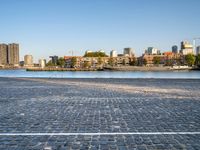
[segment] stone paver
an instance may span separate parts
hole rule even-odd
[[[200,132],[200,92],[200,80],[150,79],[28,79],[0,78],[0,133],[113,133],[136,132]],[[133,149],[190,149],[200,149],[200,135],[195,135],[92,135],[45,136],[47,135],[39,136],[0,136],[0,149],[88,149],[116,149],[120,150]]]

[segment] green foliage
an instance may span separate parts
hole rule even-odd
[[[109,57],[103,52],[93,52],[89,53],[87,53],[83,56],[86,57]]]
[[[189,54],[185,56],[185,58],[187,65],[192,66],[194,65],[195,61],[195,56],[193,54]]]
[[[130,65],[132,66],[136,66],[137,65],[137,61],[135,57],[134,56],[131,60],[130,58]]]
[[[84,68],[90,68],[91,67],[91,63],[87,61],[85,61],[83,65]]]
[[[65,65],[65,61],[63,57],[60,57],[58,60],[57,65],[61,67],[64,67]]]
[[[156,56],[153,58],[153,62],[155,65],[159,65],[161,60],[160,57]]]
[[[114,66],[114,59],[111,57],[110,56],[108,63],[110,66]]]
[[[200,65],[200,55],[199,53],[196,57],[196,65]]]
[[[52,60],[51,60],[45,65],[48,67],[52,67],[57,66],[64,67],[65,65],[65,61],[63,57],[60,57],[58,60],[57,64],[52,63]]]
[[[142,64],[146,66],[147,64],[147,59],[144,58],[142,63],[144,63]]]
[[[165,65],[168,66],[172,66],[173,62],[172,60],[168,59],[167,61],[166,59]]]
[[[98,60],[98,65],[102,65],[103,63],[103,61],[101,57],[99,57]]]
[[[74,68],[75,67],[77,62],[77,58],[76,57],[72,57],[71,62],[71,68]]]
[[[52,60],[48,61],[49,62],[45,65],[48,67],[51,67],[56,65],[52,63]]]

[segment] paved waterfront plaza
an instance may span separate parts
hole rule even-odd
[[[104,149],[117,150],[136,149],[141,150],[150,149],[154,149],[158,150],[163,149],[200,149],[200,80],[178,79],[44,79],[22,78],[0,78],[0,149],[20,150],[27,149],[58,149],[62,150],[67,149]]]

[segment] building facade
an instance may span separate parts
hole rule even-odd
[[[7,55],[8,60],[8,64],[11,66],[19,66],[19,44],[13,43],[12,44],[8,44],[8,52],[7,50],[8,57]]]
[[[52,63],[55,65],[57,65],[59,57],[58,59],[58,56],[54,55],[56,56],[52,56],[48,57],[51,58]]]
[[[134,50],[131,48],[124,48],[124,56],[127,57],[133,57],[134,55]]]
[[[7,65],[8,64],[7,57],[7,45],[5,44],[0,44],[0,65],[3,66]]]
[[[196,49],[196,55],[200,54],[200,46],[197,46]]]
[[[34,66],[33,61],[33,56],[31,55],[25,55],[24,58],[24,66],[27,67],[33,67]]]
[[[117,56],[117,51],[113,50],[110,52],[110,57],[117,57],[118,55]]]
[[[178,47],[179,46],[176,45],[172,46],[172,53],[173,53],[177,54],[178,52]]]
[[[148,47],[146,51],[145,50],[145,54],[150,55],[160,55],[160,51],[156,48],[152,47]]]
[[[183,41],[182,43],[181,41],[181,48],[180,53],[184,55],[193,54],[194,54],[193,49],[193,45],[191,44],[187,41]]]
[[[46,64],[46,59],[39,59],[39,67],[44,68],[45,68]]]
[[[19,44],[13,43],[11,44],[0,44],[0,65],[5,66],[19,66]]]

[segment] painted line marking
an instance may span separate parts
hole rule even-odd
[[[199,135],[200,133],[200,132],[126,132],[122,133],[118,132],[119,133],[0,133],[0,136],[76,136],[80,135],[87,136],[104,135]]]

